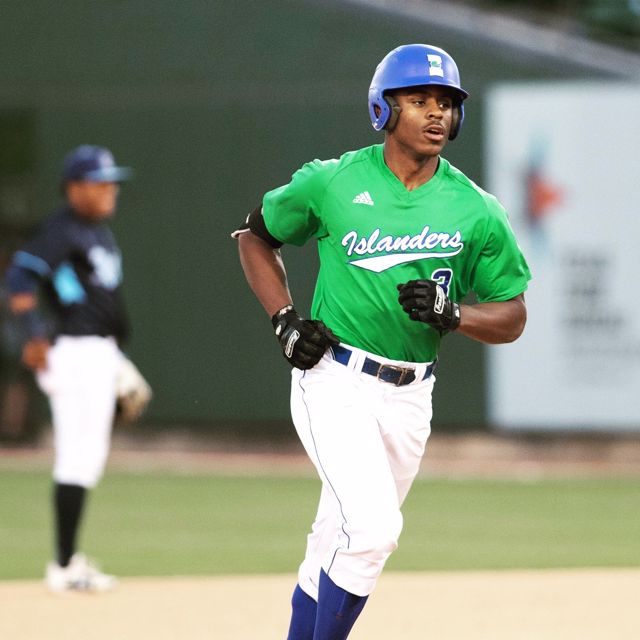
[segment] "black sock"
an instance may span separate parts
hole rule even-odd
[[[75,552],[77,534],[85,500],[87,490],[82,486],[55,483],[53,495],[54,506],[56,547],[58,564],[64,567],[68,565],[71,557]]]

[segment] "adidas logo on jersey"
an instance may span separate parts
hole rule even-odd
[[[361,193],[354,197],[352,201],[353,203],[362,204],[373,206],[374,202],[369,192],[367,191]]]

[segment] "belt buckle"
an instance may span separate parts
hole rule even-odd
[[[397,386],[401,386],[404,379],[409,372],[413,372],[412,369],[402,367],[394,365],[382,364],[378,370],[376,377],[379,381],[386,382],[391,382],[387,380],[381,380],[380,376],[383,369],[388,369],[399,372],[400,374],[398,381],[391,383]]]

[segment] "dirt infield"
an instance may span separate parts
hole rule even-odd
[[[640,592],[640,570],[610,570],[528,571],[437,573],[388,573],[383,575],[351,637],[355,640],[620,640],[637,638],[640,625],[637,597]],[[0,582],[0,637],[15,640],[140,640],[285,640],[288,620],[288,602],[295,576],[287,576],[146,579],[136,578],[125,579],[114,594],[52,596],[37,582]]]
[[[421,474],[436,477],[507,477],[511,478],[633,476],[640,475],[640,434],[605,436],[585,434],[570,434],[554,436],[511,435],[481,432],[472,432],[463,434],[431,434],[421,468]],[[137,439],[127,432],[120,431],[115,436],[111,464],[123,468],[148,464],[177,469],[206,470],[236,474],[272,473],[315,476],[315,472],[305,453],[297,443],[287,446],[253,448],[245,443],[217,441],[206,438],[194,442],[192,433],[182,436],[179,432],[150,441]]]
[[[640,475],[640,434],[609,436],[588,435],[528,436],[478,432],[462,434],[432,434],[421,467],[421,475],[435,477],[501,477],[533,479],[547,477],[607,477]],[[168,433],[136,435],[135,430],[118,429],[114,434],[109,469],[142,471],[159,469],[192,473],[197,472],[236,475],[272,474],[315,476],[315,471],[303,450],[295,441],[270,445],[203,437],[189,431],[174,430]],[[50,429],[36,446],[3,449],[0,445],[0,469],[45,469],[50,467],[53,455]]]

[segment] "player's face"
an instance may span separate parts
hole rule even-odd
[[[454,113],[454,97],[451,91],[445,87],[429,86],[413,87],[395,92],[394,96],[401,110],[396,126],[389,136],[402,148],[413,157],[431,157],[439,155],[442,150],[447,143]]]
[[[69,202],[74,210],[79,214],[85,217],[93,219],[101,219],[111,216],[115,211],[119,189],[119,184],[112,182],[96,182],[78,181],[68,183],[67,188],[67,195]]]

